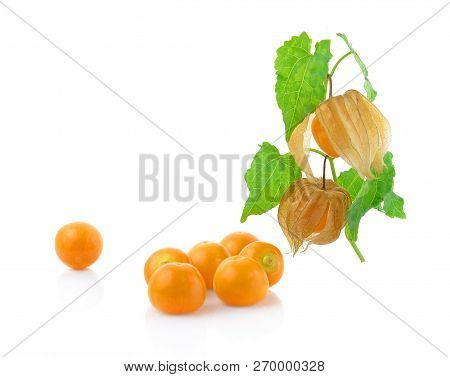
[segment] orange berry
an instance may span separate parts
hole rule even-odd
[[[240,255],[244,256],[249,257],[257,261],[263,268],[267,275],[269,281],[269,285],[272,286],[278,282],[281,278],[283,274],[284,270],[284,260],[283,256],[281,252],[278,248],[271,244],[264,242],[258,241],[249,244],[241,251]]]
[[[158,268],[151,276],[148,283],[148,292],[149,298],[154,307],[163,312],[171,314],[180,314],[193,312],[202,306],[206,297],[206,287],[203,279],[200,273],[195,267],[190,264],[184,263],[168,263]]]
[[[231,256],[239,254],[244,247],[250,243],[259,240],[255,236],[249,233],[245,232],[235,232],[226,236],[220,243],[227,249]]]
[[[216,270],[220,263],[230,255],[223,245],[217,243],[205,241],[197,244],[190,250],[189,250],[188,254],[192,264],[199,270],[203,277],[207,288],[213,288],[213,278]]]
[[[189,257],[182,250],[175,248],[163,248],[153,253],[147,260],[144,267],[144,276],[147,284],[154,271],[163,265],[169,263],[173,262],[186,263],[190,263]]]
[[[218,267],[214,277],[214,290],[217,295],[225,304],[233,306],[247,306],[255,304],[261,300],[266,296],[269,286],[269,282],[265,272],[258,262],[248,257],[239,255],[227,258]]]
[[[74,222],[64,226],[57,232],[55,240],[55,246],[56,252],[61,261],[68,266],[74,269],[83,269],[93,264],[99,257],[101,253],[103,245],[102,237],[100,233],[96,228],[89,224],[81,222]]]
[[[332,146],[326,133],[324,129],[317,116],[313,120],[311,126],[311,130],[315,140],[320,148],[330,157],[335,158],[339,156]]]
[[[327,223],[329,207],[330,207],[328,204],[327,208],[322,215],[322,216],[318,224],[314,230],[314,232],[318,233],[322,231],[325,227]]]

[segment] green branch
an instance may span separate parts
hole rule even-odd
[[[361,252],[357,246],[355,242],[347,238],[350,244],[354,250],[358,257],[361,262],[365,262],[365,259]]]
[[[333,180],[333,181],[337,183],[337,176],[334,163],[334,159],[329,159],[329,162],[332,174]]]
[[[321,151],[317,149],[311,148],[309,148],[309,151],[313,152],[322,156],[323,157],[328,157],[329,159],[333,159],[332,158],[328,156],[328,155]]]
[[[329,75],[331,77],[332,77],[338,66],[343,60],[353,53],[352,51],[349,51],[339,59],[338,60],[333,67]]]

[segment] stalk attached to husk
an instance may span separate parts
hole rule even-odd
[[[325,155],[323,165],[323,180],[322,187],[325,191],[326,187],[325,185],[326,175],[326,167],[327,157],[329,156]]]
[[[324,157],[326,157],[329,162],[332,174],[333,180],[333,181],[337,183],[337,176],[335,167],[334,163],[334,159],[323,152],[319,150],[312,148],[310,148],[309,151],[316,153]]]
[[[325,189],[325,185],[326,165],[326,161],[328,160],[330,164],[331,172],[332,170],[333,181],[337,183],[337,177],[335,168],[334,163],[334,159],[323,152],[319,150],[310,147],[309,151],[313,152],[320,155],[324,157],[323,172],[323,189]],[[365,262],[365,259],[358,247],[355,241],[351,240],[346,234],[346,238],[352,247],[361,262]]]

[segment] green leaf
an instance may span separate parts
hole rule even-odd
[[[282,197],[291,184],[295,181],[301,178],[301,172],[290,153],[281,155],[276,147],[267,142],[264,142],[255,156],[250,167],[245,174],[245,178],[250,194],[245,204],[241,218],[241,222],[245,222],[250,215],[258,215],[264,213],[278,205]]]
[[[355,169],[352,168],[348,170],[340,173],[339,177],[337,179],[337,183],[348,192],[353,202],[356,197],[364,183],[364,181],[359,175]]]
[[[348,39],[346,35],[342,33],[338,33],[337,35],[341,38],[342,38],[349,48],[353,55],[363,74],[365,79],[364,86],[364,88],[367,94],[367,98],[372,102],[376,97],[377,93],[375,89],[373,87],[369,79],[368,78],[368,71],[366,66],[362,61],[360,57],[357,53],[353,48]]]
[[[398,214],[398,218],[403,214],[403,199],[393,193],[395,170],[392,160],[393,156],[391,152],[387,152],[384,157],[385,167],[383,171],[379,174],[375,173],[375,178],[371,180],[367,180],[362,184],[361,188],[354,199],[347,215],[346,235],[351,241],[356,241],[358,237],[358,231],[360,222],[363,217],[371,208],[380,209],[389,216]],[[383,207],[380,206],[383,202]]]
[[[330,40],[323,40],[315,44],[315,52],[311,55],[311,49],[312,41],[304,31],[300,36],[295,36],[290,40],[285,42],[284,45],[277,50],[277,57],[275,61],[275,67],[277,75],[277,80],[275,88],[277,102],[282,112],[285,125],[286,140],[289,141],[291,135],[296,126],[303,120],[308,113],[314,112],[316,108],[325,98],[326,91],[325,84],[328,72],[328,64],[332,56],[330,52]]]
[[[388,216],[393,218],[396,217],[401,219],[405,219],[406,215],[403,209],[404,199],[391,191],[384,197],[383,212]]]

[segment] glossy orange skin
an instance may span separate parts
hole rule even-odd
[[[253,259],[242,255],[229,257],[220,264],[214,276],[214,290],[218,297],[226,304],[232,306],[247,306],[256,304],[266,296],[269,286],[269,281],[266,273],[259,263]]]
[[[98,259],[101,254],[103,246],[103,241],[100,232],[93,226],[89,224],[81,222],[74,222],[63,226],[57,233],[55,239],[55,246],[56,252],[61,261],[68,266],[74,269],[84,269],[91,265]]]
[[[269,281],[269,286],[272,286],[278,282],[281,278],[283,274],[284,270],[284,259],[282,254],[280,250],[275,246],[269,243],[257,241],[247,245],[241,252],[240,255],[252,258],[259,263],[266,273]]]
[[[173,262],[186,263],[191,263],[188,255],[181,250],[176,248],[163,248],[153,253],[147,260],[144,267],[144,277],[147,283],[154,271],[163,265],[169,263]]]
[[[226,236],[220,243],[227,249],[231,256],[238,255],[245,246],[252,242],[258,241],[257,237],[249,233],[245,232],[235,232]]]
[[[206,296],[206,287],[203,278],[198,270],[190,264],[184,263],[167,263],[157,269],[150,278],[148,284],[148,292],[149,298],[154,307],[165,313],[172,314],[181,314],[193,312],[200,308],[204,303]]]
[[[213,242],[206,241],[196,244],[188,253],[188,254],[192,264],[199,270],[203,277],[207,288],[212,290],[213,286],[213,279],[217,268],[222,261],[230,256],[227,250],[223,245]]]
[[[324,130],[322,125],[319,120],[318,117],[315,117],[312,122],[311,128],[314,138],[321,149],[329,156],[333,158],[335,158],[339,156],[332,146],[327,135]]]

